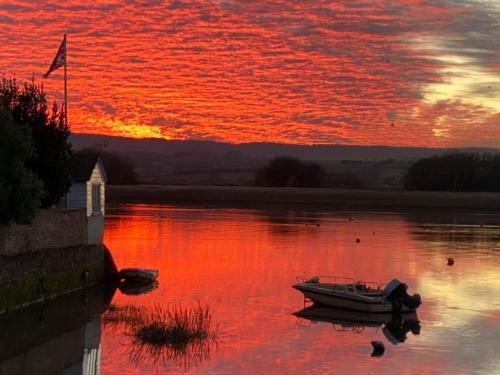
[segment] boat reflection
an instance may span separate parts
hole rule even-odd
[[[146,283],[140,283],[128,281],[125,280],[119,283],[118,288],[122,294],[133,296],[146,294],[152,292],[158,288],[159,284],[156,280]]]
[[[360,333],[367,327],[378,328],[382,327],[383,332],[388,341],[395,345],[405,341],[410,330],[415,335],[420,334],[420,324],[416,312],[410,312],[397,314],[387,313],[368,313],[338,309],[316,305],[312,305],[294,313],[299,318],[308,320],[314,323],[319,322],[324,322],[331,323],[336,330],[343,331],[351,331],[355,333]]]

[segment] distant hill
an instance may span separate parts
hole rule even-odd
[[[388,184],[398,185],[396,181],[402,177],[411,163],[417,159],[456,151],[465,152],[500,152],[498,149],[473,148],[453,149],[419,148],[376,146],[321,145],[309,146],[263,143],[232,144],[207,141],[172,141],[153,139],[138,139],[82,134],[73,134],[70,139],[75,149],[102,147],[109,151],[125,155],[134,162],[141,182],[165,184],[244,185],[253,184],[255,171],[274,157],[286,155],[322,164],[333,177],[333,186],[340,180],[351,182],[339,184],[343,187],[353,183],[363,187],[384,187]]]

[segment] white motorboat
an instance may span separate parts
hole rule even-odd
[[[155,269],[128,268],[126,268],[119,271],[119,276],[120,280],[125,280],[130,282],[145,283],[150,283],[158,278],[159,271]]]
[[[320,282],[320,277],[314,277],[308,280],[300,279],[299,283],[292,285],[292,287],[302,292],[305,297],[318,304],[342,309],[373,313],[403,312],[414,311],[421,305],[421,297],[417,294],[410,296],[407,293],[407,285],[396,279],[390,281],[382,290],[382,285],[375,283],[369,283],[361,281],[355,281],[349,278],[326,276],[322,276],[321,279],[326,279],[328,282]]]

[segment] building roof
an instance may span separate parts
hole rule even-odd
[[[91,177],[92,173],[96,166],[100,168],[103,175],[104,181],[107,182],[107,177],[101,159],[97,155],[87,154],[75,154],[71,157],[70,164],[71,176],[74,183],[81,183],[89,181]]]

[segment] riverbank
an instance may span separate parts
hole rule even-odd
[[[308,188],[233,187],[211,186],[181,186],[159,185],[122,185],[122,186],[107,186],[107,198],[109,202],[149,202],[176,203],[180,202],[191,203],[244,204],[256,205],[281,204],[328,206],[346,208],[381,208],[404,209],[453,209],[476,210],[493,210],[500,209],[500,193],[478,193],[410,191],[388,190]]]

